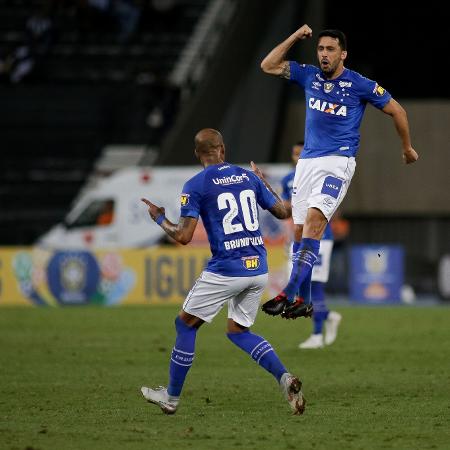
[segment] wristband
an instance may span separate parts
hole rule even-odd
[[[165,214],[160,214],[162,215],[158,216],[156,220],[155,219],[156,224],[161,225],[164,220],[166,219]]]

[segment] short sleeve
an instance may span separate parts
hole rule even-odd
[[[382,87],[376,82],[362,76],[358,84],[359,93],[361,98],[370,103],[377,108],[381,109],[389,102],[392,97],[391,94]]]
[[[289,61],[290,67],[290,80],[297,83],[303,88],[305,87],[307,79],[311,74],[316,71],[316,68],[313,66],[305,64],[300,64],[295,61]]]
[[[202,194],[201,193],[201,187],[199,181],[194,179],[190,179],[184,186],[180,198],[180,204],[181,208],[180,217],[189,217],[198,218],[200,214],[200,202]]]

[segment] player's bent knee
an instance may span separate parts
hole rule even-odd
[[[327,223],[327,219],[324,213],[320,208],[316,207],[309,207],[307,215],[306,222],[310,222]]]
[[[175,327],[178,332],[185,327],[195,328],[199,328],[204,322],[203,320],[198,317],[195,316],[185,312],[186,311],[181,311],[179,315],[177,317],[175,321]]]
[[[241,333],[246,331],[250,328],[241,325],[233,320],[232,319],[228,319],[227,326],[227,332],[230,333]]]

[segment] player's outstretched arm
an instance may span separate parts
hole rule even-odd
[[[406,164],[414,163],[419,158],[418,153],[414,149],[411,144],[408,120],[407,118],[407,114],[403,107],[395,100],[391,98],[389,102],[383,107],[382,111],[392,117],[397,131],[401,139],[403,151],[402,155],[403,159]]]
[[[180,217],[179,224],[174,224],[165,217],[165,210],[163,207],[159,207],[155,205],[150,201],[144,198],[140,199],[148,206],[148,212],[151,218],[159,225],[160,225],[167,234],[176,241],[184,245],[188,244],[192,239],[198,220],[197,218],[189,217]]]
[[[261,63],[261,68],[265,73],[290,79],[290,67],[288,62],[286,59],[286,55],[289,49],[299,40],[311,37],[312,35],[312,29],[306,24],[301,27],[285,40],[277,46],[265,57]]]
[[[277,201],[269,210],[272,214],[279,219],[286,219],[291,217],[291,208],[286,208],[285,203],[279,196],[272,188],[271,186],[265,178],[262,172],[256,164],[252,160],[250,163],[252,170],[261,180],[267,188],[273,195]]]

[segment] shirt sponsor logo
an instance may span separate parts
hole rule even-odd
[[[324,85],[324,90],[326,93],[330,93],[333,89],[334,88],[334,84],[329,82],[326,82]]]
[[[322,85],[320,82],[314,81],[312,84],[312,89],[320,90],[320,89]]]
[[[181,193],[181,198],[180,200],[181,206],[185,206],[188,205],[189,201],[190,194]]]
[[[243,257],[241,258],[243,263],[244,268],[248,270],[256,270],[259,268],[260,264],[259,256],[252,256],[248,257]]]
[[[352,82],[341,81],[340,80],[339,85],[341,88],[350,87],[352,86]]]
[[[311,97],[308,104],[310,109],[317,110],[326,113],[336,115],[347,116],[347,106],[343,105],[335,104],[317,99]]]
[[[248,246],[265,245],[261,236],[257,236],[255,237],[249,237],[236,239],[228,241],[224,241],[224,245],[226,250],[231,250]]]
[[[213,178],[212,181],[217,185],[223,185],[236,184],[241,183],[245,181],[249,181],[249,176],[245,173],[240,174],[242,175],[233,175],[220,178]]]
[[[385,90],[385,89],[380,86],[381,85],[376,84],[374,89],[373,92],[374,93],[378,96],[380,96],[380,97],[384,95],[386,91]]]
[[[338,198],[340,191],[341,190],[343,181],[342,180],[332,176],[327,176],[324,181],[322,188],[321,193],[328,195],[336,199]]]

